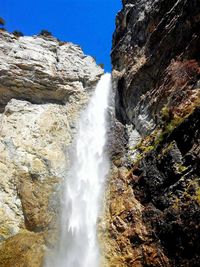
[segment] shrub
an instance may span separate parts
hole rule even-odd
[[[38,34],[42,36],[48,37],[52,36],[52,33],[47,30],[40,30],[42,31]]]
[[[0,19],[0,26],[5,26],[5,21],[1,16]]]
[[[164,121],[165,122],[170,120],[171,114],[169,107],[165,106],[164,106],[161,111],[161,113],[160,111],[162,121]]]
[[[105,64],[102,63],[98,64],[102,69],[104,69],[104,65]]]
[[[15,30],[15,32],[14,30],[12,34],[17,37],[19,37],[24,36],[22,32],[20,31]]]

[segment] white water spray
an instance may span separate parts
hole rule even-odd
[[[47,260],[46,267],[99,267],[100,261],[100,254],[97,237],[97,221],[100,209],[106,175],[108,172],[108,161],[104,149],[106,141],[106,111],[109,103],[109,94],[111,86],[111,78],[110,74],[104,74],[101,78],[92,97],[88,107],[80,118],[78,135],[76,142],[76,149],[69,177],[66,180],[64,192],[64,199],[61,222],[61,235],[57,252],[53,256]]]

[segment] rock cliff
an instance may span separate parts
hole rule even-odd
[[[55,226],[56,218],[59,208],[59,189],[67,171],[69,158],[68,154],[70,145],[76,132],[76,122],[81,110],[86,104],[103,71],[95,62],[93,58],[85,55],[79,47],[70,43],[63,43],[52,37],[47,38],[38,36],[17,38],[11,34],[1,31],[0,37],[0,159],[0,267],[37,267],[42,266],[43,256],[46,245],[51,245]]]
[[[113,37],[113,46],[111,54],[113,67],[113,86],[115,94],[115,108],[116,118],[112,119],[110,128],[108,149],[112,160],[112,166],[105,198],[105,216],[99,223],[99,235],[104,253],[103,267],[167,267],[200,266],[199,245],[200,227],[200,103],[200,59],[199,55],[200,39],[200,0],[123,0],[123,7],[116,17],[116,30]],[[68,167],[70,145],[76,132],[76,122],[80,112],[85,106],[93,89],[103,72],[101,68],[97,66],[92,57],[85,56],[80,48],[70,43],[61,42],[52,37],[36,36],[19,38],[0,30],[0,203],[0,267],[41,267],[46,247],[52,245],[55,240],[57,214],[59,210],[59,191]]]
[[[113,69],[113,84],[116,95],[115,100],[116,117],[124,130],[123,139],[126,143],[124,154],[117,151],[113,156],[113,165],[106,199],[107,203],[105,220],[100,229],[104,239],[105,262],[103,266],[132,266],[136,267],[149,266],[200,266],[199,247],[200,225],[200,171],[199,167],[200,159],[200,63],[199,53],[200,37],[200,2],[196,0],[174,0],[170,1],[162,0],[123,0],[123,8],[118,14],[116,20],[116,30],[113,37],[112,59]]]

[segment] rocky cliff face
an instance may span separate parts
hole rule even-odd
[[[55,226],[56,217],[59,207],[59,189],[68,167],[68,153],[70,145],[76,132],[76,122],[81,110],[86,104],[103,71],[95,62],[93,58],[85,55],[79,47],[70,43],[62,43],[53,38],[37,37],[22,37],[18,38],[5,32],[0,32],[0,158],[0,267],[23,267],[35,267],[42,266],[43,256],[46,245],[50,245]]]
[[[200,219],[200,171],[199,167],[200,159],[200,60],[199,56],[200,34],[200,3],[196,0],[175,0],[171,1],[159,0],[155,1],[151,0],[124,0],[122,9],[116,17],[116,29],[113,39],[112,59],[113,69],[114,89],[116,93],[116,116],[124,128],[124,138],[126,145],[124,154],[117,152],[113,157],[113,168],[107,194],[106,224],[109,231],[100,230],[105,239],[104,248],[106,256],[105,266],[177,266],[200,266],[199,252]]]

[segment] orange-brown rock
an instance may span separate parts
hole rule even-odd
[[[13,266],[18,267],[42,267],[43,257],[45,247],[44,246],[44,239],[43,235],[44,234],[25,231],[23,231],[12,237],[3,242],[0,246],[0,266],[3,267],[9,267]]]

